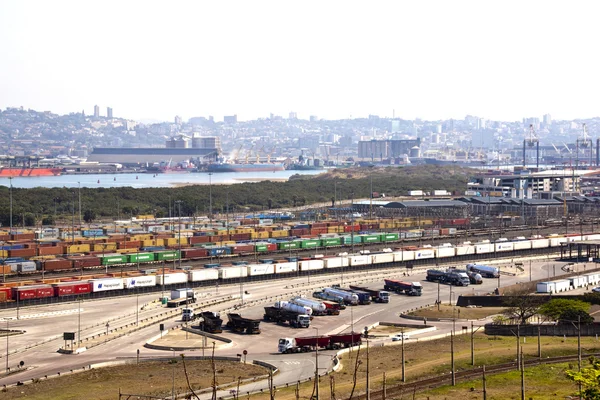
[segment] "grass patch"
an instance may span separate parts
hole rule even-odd
[[[173,374],[175,374],[175,392],[180,394],[188,392],[182,359],[178,358],[170,361],[162,361],[142,362],[138,365],[133,364],[92,370],[63,376],[59,378],[42,379],[30,384],[9,388],[4,392],[0,391],[0,399],[61,400],[79,400],[83,399],[110,400],[118,398],[119,388],[122,393],[169,397],[173,388]],[[267,374],[267,369],[251,364],[245,364],[234,362],[216,361],[217,378],[218,384],[235,383],[239,377],[244,379]],[[196,390],[208,388],[211,384],[212,372],[210,361],[202,361],[186,360],[185,363],[192,388]]]

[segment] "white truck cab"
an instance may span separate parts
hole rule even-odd
[[[182,321],[191,321],[195,318],[195,314],[193,309],[191,308],[186,308],[182,309]]]

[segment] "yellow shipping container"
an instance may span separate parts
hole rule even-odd
[[[30,257],[29,259],[32,261],[40,261],[52,259],[56,258],[56,256],[54,255],[47,255],[43,256],[38,256]]]
[[[142,235],[137,235],[131,236],[129,240],[132,241],[139,241],[152,240],[153,236],[150,234],[144,234]]]
[[[107,252],[108,251],[112,251],[117,249],[117,244],[115,243],[97,243],[92,246],[94,252],[95,251],[103,251]]]
[[[270,232],[269,233],[271,238],[285,237],[289,236],[289,231],[287,230],[275,230]]]
[[[67,251],[68,254],[77,253],[81,253],[90,252],[90,245],[88,244],[81,244],[77,245],[74,245],[68,246]]]
[[[255,232],[251,233],[251,238],[254,239],[265,239],[269,238],[269,232],[265,231],[260,231],[262,232]]]
[[[182,245],[187,245],[188,243],[188,238],[186,237],[181,237],[180,239],[178,237],[174,238],[165,239],[166,241],[166,245],[169,246],[173,246],[181,244]]]
[[[136,219],[141,220],[151,220],[155,219],[154,216],[155,215],[140,215],[136,216]]]
[[[331,226],[327,228],[329,234],[330,233],[339,233],[344,232],[344,227],[342,226]]]
[[[6,250],[0,250],[0,257],[3,258],[3,259],[8,257],[8,251]]]

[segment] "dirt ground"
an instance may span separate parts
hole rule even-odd
[[[79,400],[83,399],[110,400],[118,399],[119,389],[122,393],[158,396],[170,396],[173,390],[179,394],[189,392],[184,371],[184,363],[191,386],[194,390],[205,389],[211,387],[212,377],[212,370],[210,361],[200,361],[188,360],[182,361],[181,357],[177,356],[176,361],[148,362],[142,362],[138,365],[128,365],[106,368],[102,368],[46,380],[42,379],[36,383],[10,388],[5,391],[0,392],[0,399],[63,400]],[[262,376],[268,373],[267,369],[256,365],[233,362],[216,361],[217,380],[218,384],[236,383],[238,378],[245,379],[258,376]]]
[[[428,308],[423,308],[409,313],[409,315],[431,318],[448,318],[471,319],[478,319],[485,318],[492,315],[501,314],[504,308],[498,307],[482,307],[478,308],[460,307],[456,307],[445,304],[439,306],[439,312],[437,306],[433,306]]]

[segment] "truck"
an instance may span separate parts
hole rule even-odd
[[[496,267],[483,265],[473,264],[467,264],[466,268],[468,272],[469,271],[472,271],[481,274],[482,277],[491,278],[498,278],[499,274],[499,269]]]
[[[326,301],[337,303],[340,305],[340,310],[346,309],[345,308],[345,304],[344,299],[340,296],[333,294],[327,293],[320,291],[316,291],[318,292],[313,292],[313,297]]]
[[[268,307],[264,307],[265,313],[263,317],[264,321],[268,322],[273,321],[277,323],[288,323],[290,327],[297,328],[308,328],[310,325],[310,318],[308,315],[284,309],[271,306],[266,306]]]
[[[290,299],[290,303],[292,303],[301,306],[310,307],[312,310],[312,315],[324,315],[328,314],[326,305],[321,302],[302,297],[297,296]]]
[[[455,270],[448,270],[444,271],[432,269],[433,270],[427,270],[426,280],[432,282],[438,282],[458,286],[468,286],[470,282],[468,275],[464,272],[455,272]]]
[[[324,349],[333,350],[349,347],[356,345],[361,344],[361,334],[356,332],[333,335],[315,336],[294,338],[280,338],[278,342],[278,352],[283,354],[305,352],[312,351],[316,349]]]
[[[313,315],[313,311],[311,307],[295,304],[291,302],[285,301],[278,301],[274,303],[274,307],[283,309],[301,314],[305,314],[309,316],[309,317]]]
[[[353,305],[357,305],[359,300],[358,301],[358,296],[354,293],[348,292],[340,289],[329,287],[322,289],[322,292],[329,294],[330,294],[341,297],[345,304]]]
[[[167,307],[175,308],[180,306],[185,305],[196,302],[196,298],[193,289],[189,288],[183,289],[176,289],[171,291],[171,299],[167,303]]]
[[[331,301],[323,300],[322,302],[326,307],[327,311],[326,311],[328,315],[339,315],[341,310],[345,309],[345,304]]]
[[[371,296],[371,300],[378,303],[389,303],[389,292],[385,290],[373,289],[366,287],[362,286],[350,285],[350,289],[355,290],[366,292]]]
[[[197,316],[192,308],[186,308],[182,309],[182,321],[186,322],[191,321],[193,321]]]
[[[222,324],[223,320],[220,318],[220,314],[217,312],[205,311],[199,314],[200,326],[199,324],[200,329],[206,332],[213,333],[222,333]]]
[[[399,294],[405,294],[411,296],[422,296],[422,286],[420,282],[408,282],[396,280],[388,279],[384,279],[384,289],[386,290],[393,291]]]
[[[367,305],[371,303],[371,297],[370,293],[361,290],[357,290],[349,288],[340,288],[338,289],[343,290],[347,292],[356,294],[358,298],[358,304],[363,305]],[[337,287],[334,286],[334,288],[338,288]]]
[[[243,318],[240,314],[236,313],[227,313],[228,321],[226,326],[233,331],[238,333],[257,334],[261,333],[259,326],[261,321],[256,319]]]

